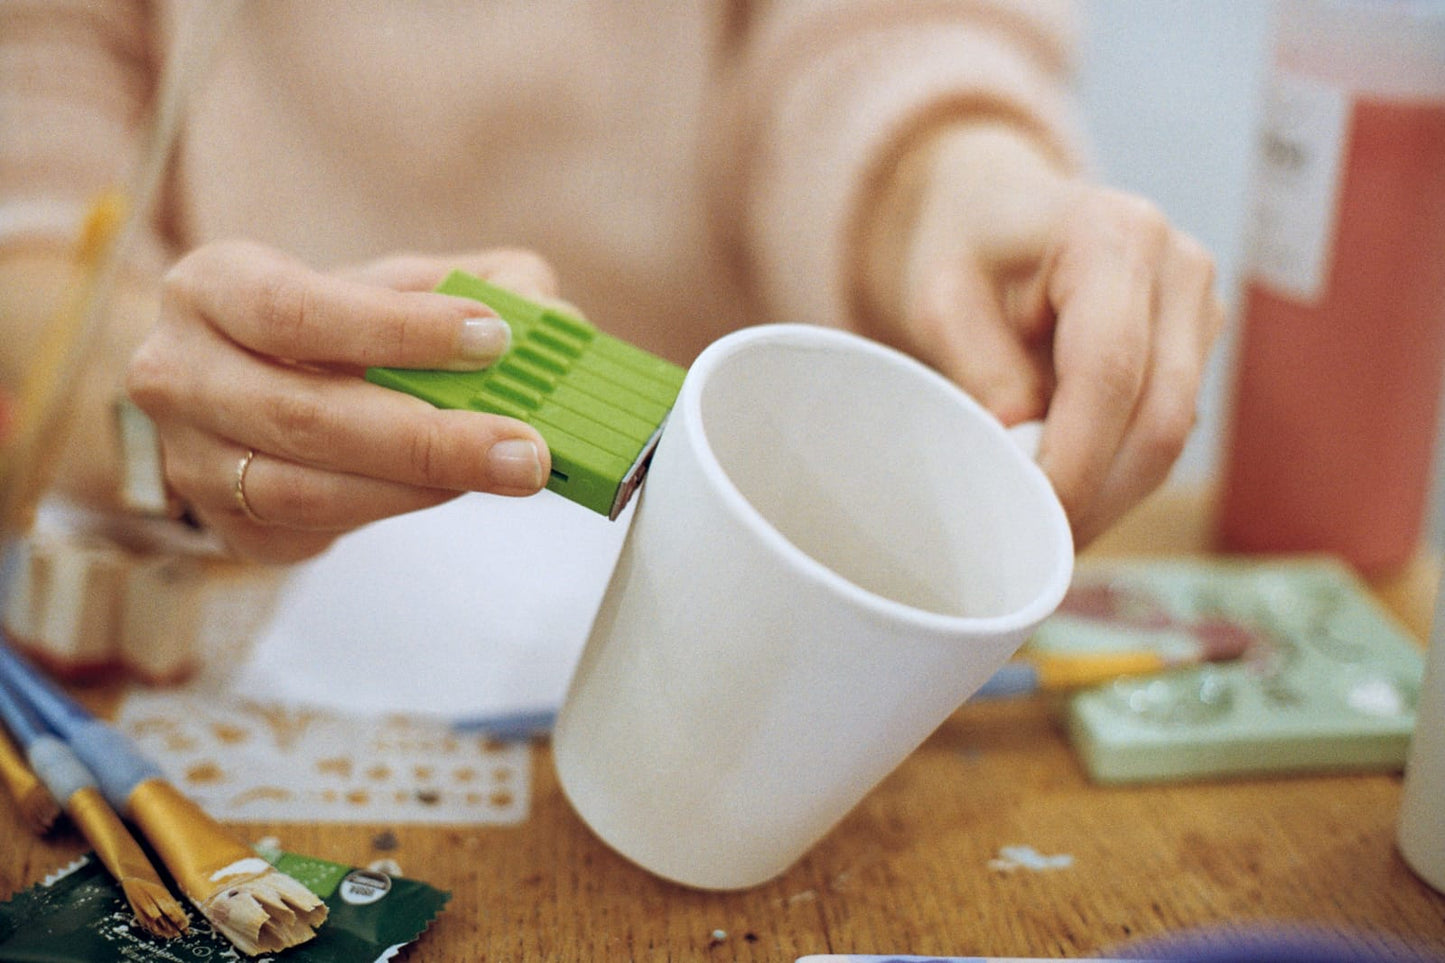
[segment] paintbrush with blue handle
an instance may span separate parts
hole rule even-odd
[[[179,936],[189,928],[189,916],[169,890],[143,850],[102,795],[91,772],[66,743],[53,734],[9,683],[0,677],[0,718],[25,755],[31,771],[63,807],[111,875],[115,878],[141,926],[153,934],[167,938]]]
[[[259,857],[165,779],[161,771],[124,734],[94,716],[4,645],[0,645],[0,679],[60,737],[96,778],[101,792],[113,808],[138,826],[182,892],[224,936],[246,955],[277,952],[311,939],[328,914],[326,905],[310,890]]]

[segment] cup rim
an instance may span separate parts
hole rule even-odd
[[[1074,559],[1073,533],[1054,489],[1038,464],[1009,436],[1009,430],[961,388],[934,369],[897,349],[845,330],[800,323],[766,323],[738,329],[711,343],[694,361],[674,405],[697,430],[687,432],[688,443],[728,513],[802,572],[850,600],[853,604],[887,618],[904,621],[922,629],[935,632],[1004,633],[1036,626],[1059,606],[1072,578]],[[983,417],[984,429],[1019,458],[1027,484],[1037,492],[1055,542],[1054,562],[1038,590],[1028,602],[1004,614],[985,616],[955,615],[926,609],[884,596],[848,579],[793,543],[742,494],[708,442],[701,402],[703,387],[710,375],[726,361],[763,341],[806,346],[833,346],[866,353],[911,369],[955,397],[960,404]]]

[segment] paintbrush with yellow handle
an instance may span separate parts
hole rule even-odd
[[[0,732],[0,778],[18,809],[23,821],[38,835],[43,835],[51,830],[60,813],[60,808],[49,791],[31,769],[12,740]]]
[[[0,644],[0,679],[30,707],[94,774],[105,800],[139,829],[171,875],[179,889],[220,933],[244,954],[275,953],[311,939],[328,914],[327,906],[311,890],[268,864],[166,780],[159,768],[119,731],[96,718],[5,646]]]
[[[56,463],[66,435],[66,404],[86,359],[86,346],[94,340],[89,334],[98,322],[110,273],[115,269],[115,249],[130,206],[120,190],[100,194],[92,203],[76,243],[74,259],[77,276],[65,302],[45,329],[20,381],[7,399],[6,430],[0,445],[0,535],[11,535],[26,528]]]
[[[141,927],[165,939],[181,935],[189,928],[189,916],[167,887],[141,847],[103,797],[92,774],[67,745],[49,731],[19,693],[6,681],[0,678],[0,718],[16,741],[24,747],[30,771],[44,786],[52,799],[63,801],[65,812],[91,845],[101,863],[118,882]]]
[[[126,184],[103,192],[93,199],[75,246],[75,279],[68,298],[47,325],[21,384],[4,399],[9,416],[0,439],[0,540],[25,529],[54,470],[65,441],[71,388],[91,358],[89,348],[101,340],[96,336],[110,302],[128,243],[159,195],[182,124],[187,100],[210,65],[216,44],[241,5],[239,0],[211,0],[182,22],[169,59],[163,65],[137,161]]]

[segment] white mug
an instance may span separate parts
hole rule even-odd
[[[989,413],[943,376],[898,351],[841,331],[801,325],[767,325],[734,332],[708,347],[692,365],[665,428],[619,560],[573,679],[552,739],[560,784],[575,811],[611,848],[658,876],[701,889],[736,889],[763,883],[795,862],[1005,662],[1062,599],[1073,571],[1073,546],[1067,518],[1048,480],[1019,442]]]

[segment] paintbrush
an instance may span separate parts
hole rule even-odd
[[[1125,677],[1153,674],[1171,669],[1236,660],[1261,643],[1260,635],[1251,625],[1216,614],[1185,617],[1173,615],[1159,598],[1144,589],[1111,581],[1099,583],[1084,582],[1071,587],[1056,612],[1055,621],[1085,623],[1129,637],[1169,635],[1171,644],[1167,649],[1124,645],[1107,649],[1092,643],[1090,647],[1065,650],[1030,648],[1000,668],[972,697],[979,700],[1053,692],[1067,692]]]
[[[162,938],[175,938],[188,930],[189,916],[167,888],[142,848],[103,797],[91,772],[65,743],[52,734],[6,681],[0,678],[0,717],[16,741],[23,746],[33,775],[43,783],[52,799],[63,800],[65,811],[93,849],[101,863],[116,880],[141,927]]]
[[[1065,692],[1109,681],[1121,677],[1157,673],[1178,665],[1153,651],[1114,652],[1057,654],[1053,653],[1021,655],[1003,665],[971,698],[977,700],[1029,695],[1045,692]]]
[[[61,809],[49,791],[35,775],[10,738],[0,732],[0,777],[20,812],[23,821],[38,835],[44,835],[50,831],[59,815]]]
[[[245,955],[277,952],[312,939],[327,915],[327,906],[309,889],[260,858],[166,780],[160,770],[124,734],[95,717],[4,646],[0,644],[0,675],[93,772],[106,800],[140,829],[182,892],[218,931]]]
[[[971,698],[978,700],[1027,695],[1044,692],[1067,692],[1125,677],[1154,674],[1172,669],[1217,662],[1227,662],[1241,657],[1256,641],[1255,634],[1246,628],[1221,619],[1209,619],[1187,625],[1194,645],[1177,654],[1147,649],[1124,649],[1113,651],[1026,651],[1002,666]]]
[[[187,100],[211,62],[217,44],[240,5],[240,0],[211,0],[185,19],[161,75],[153,98],[155,106],[128,184],[107,189],[92,200],[73,254],[79,275],[70,295],[47,325],[17,393],[0,410],[5,417],[3,441],[0,445],[0,538],[27,527],[60,456],[67,435],[70,393],[89,361],[120,273],[123,254],[164,185],[168,164],[181,129]]]
[[[62,403],[83,366],[86,353],[113,267],[115,245],[128,211],[128,202],[120,191],[102,193],[90,205],[76,245],[75,260],[80,275],[68,299],[46,327],[16,393],[7,406],[7,433],[0,451],[0,530],[7,535],[26,527],[63,446],[68,408]]]

